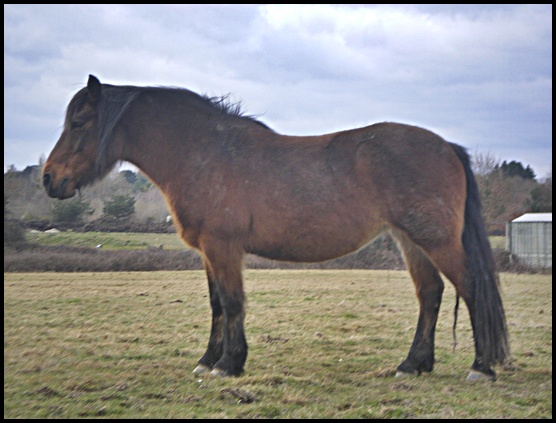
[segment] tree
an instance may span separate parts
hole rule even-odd
[[[474,157],[474,168],[481,197],[482,211],[488,233],[493,234],[503,234],[505,229],[505,223],[525,212],[529,211],[528,199],[537,183],[533,178],[534,172],[529,168],[529,172],[521,163],[513,161],[509,163],[505,161],[501,164],[491,153],[483,154],[477,153]]]
[[[135,198],[131,196],[120,195],[116,195],[110,199],[105,201],[103,210],[104,214],[108,216],[112,216],[118,218],[123,218],[131,216],[135,211]]]
[[[7,209],[8,202],[8,197],[4,193],[4,246],[7,246],[16,248],[24,246],[26,242],[24,231],[21,225],[17,220],[8,218],[10,213]]]
[[[135,184],[135,183],[137,179],[137,174],[130,170],[124,170],[120,172],[120,175],[131,185]]]
[[[499,167],[499,160],[492,152],[482,153],[476,151],[473,156],[472,165],[474,174],[478,176],[483,176],[490,175],[493,171]]]
[[[552,181],[551,177],[549,177],[530,191],[530,199],[528,200],[528,204],[531,212],[552,212]]]
[[[524,168],[522,162],[513,161],[509,162],[503,161],[502,165],[499,166],[500,171],[502,172],[504,176],[511,177],[517,176],[526,179],[535,179],[536,175],[532,169],[528,164],[526,168]]]
[[[92,214],[95,210],[90,207],[90,203],[85,201],[84,199],[78,196],[71,199],[55,202],[51,211],[52,220],[57,223],[71,224],[76,225],[83,224],[84,216]]]
[[[137,176],[135,183],[133,185],[133,192],[135,193],[142,192],[146,192],[152,188],[153,186],[152,182],[141,173],[138,173]]]
[[[503,227],[505,219],[505,215],[509,212],[508,205],[512,204],[512,198],[510,190],[508,186],[508,181],[499,170],[486,175],[482,175],[476,177],[481,197],[482,213],[486,224],[487,230],[491,233],[498,231]]]

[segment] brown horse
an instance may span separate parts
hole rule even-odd
[[[481,217],[478,191],[466,150],[422,128],[394,123],[380,123],[361,128],[319,136],[282,136],[252,117],[242,116],[239,108],[220,99],[204,97],[185,89],[107,85],[90,75],[87,86],[76,93],[68,105],[63,131],[44,167],[43,182],[49,196],[61,199],[72,197],[81,188],[106,175],[120,161],[131,162],[148,175],[165,196],[182,240],[200,252],[207,273],[213,324],[207,349],[193,372],[221,375],[241,375],[248,352],[244,331],[244,295],[241,263],[246,252],[277,260],[314,262],[335,258],[361,248],[380,233],[388,229],[400,245],[421,306],[415,337],[406,359],[398,366],[398,375],[432,372],[434,361],[434,335],[443,289],[442,272],[452,283],[469,308],[475,343],[475,358],[469,378],[496,377],[491,366],[501,363],[509,356],[506,324],[493,258]]]

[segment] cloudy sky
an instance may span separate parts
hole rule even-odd
[[[539,177],[547,176],[552,166],[552,5],[390,5],[350,6],[316,5],[303,6],[259,5],[234,6],[154,5],[4,5],[4,167],[14,164],[18,169],[38,163],[40,155],[48,155],[58,138],[66,106],[73,94],[85,85],[88,74],[95,74],[102,82],[131,85],[164,85],[185,87],[202,94],[219,95],[230,93],[232,101],[241,101],[246,112],[257,116],[277,132],[292,135],[318,134],[364,126],[384,120],[420,125],[468,148],[471,153],[491,154],[500,160],[517,160],[532,167]]]

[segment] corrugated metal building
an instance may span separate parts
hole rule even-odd
[[[506,250],[516,255],[527,263],[537,267],[548,268],[552,268],[552,213],[527,213],[506,224]]]

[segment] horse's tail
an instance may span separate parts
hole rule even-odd
[[[508,358],[510,353],[505,315],[500,293],[499,281],[492,252],[482,217],[479,190],[472,171],[469,156],[464,148],[455,144],[451,144],[464,167],[466,176],[467,192],[465,211],[465,219],[462,237],[463,245],[466,257],[466,275],[464,281],[464,289],[468,293],[466,300],[471,317],[477,354],[473,368],[477,370],[489,371],[491,365],[501,364]]]

